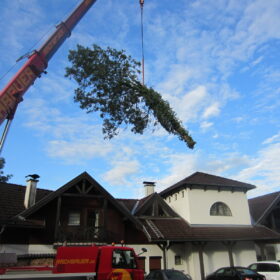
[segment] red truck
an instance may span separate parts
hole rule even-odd
[[[48,266],[44,267],[34,266],[0,268],[0,279],[17,279],[28,280],[26,279],[48,280],[52,279],[77,280],[140,280],[144,280],[144,271],[139,268],[137,257],[133,249],[128,247],[110,246],[62,246],[57,249],[57,254],[52,267]]]

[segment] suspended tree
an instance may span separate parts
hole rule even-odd
[[[66,68],[66,77],[72,78],[77,82],[78,86],[75,90],[75,95],[74,100],[79,103],[81,108],[86,110],[88,113],[95,112],[99,112],[100,116],[103,120],[103,133],[106,138],[110,139],[119,133],[119,127],[126,127],[130,126],[133,133],[143,134],[144,130],[149,126],[155,126],[159,124],[169,133],[178,136],[180,140],[184,141],[189,148],[194,148],[195,142],[179,120],[167,101],[163,99],[161,95],[152,88],[144,85],[138,80],[140,64],[130,56],[126,55],[125,51],[121,51],[108,47],[104,49],[96,45],[90,48],[77,45],[77,49],[69,51],[68,58],[72,65]]]

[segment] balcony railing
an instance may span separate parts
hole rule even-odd
[[[62,227],[59,227],[57,232],[56,241],[65,242],[63,241],[72,242],[101,242],[106,241],[107,234],[104,228],[102,227],[92,227],[72,226],[67,226]]]

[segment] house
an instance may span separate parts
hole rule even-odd
[[[146,196],[141,199],[116,199],[88,174],[84,172],[55,191],[51,191],[35,188],[37,182],[31,178],[28,182],[27,187],[4,183],[0,183],[0,253],[16,253],[19,263],[41,263],[46,264],[51,262],[57,247],[66,243],[70,245],[79,245],[119,243],[133,247],[138,254],[144,246],[148,251],[139,256],[140,264],[146,272],[159,268],[174,268],[187,272],[195,279],[205,279],[205,275],[222,266],[233,265],[247,265],[256,260],[256,248],[279,242],[280,234],[260,224],[252,225],[246,193],[256,186],[208,174],[197,172],[159,193],[154,192],[155,183],[151,182],[145,182]]]
[[[253,198],[248,200],[251,215],[253,222],[253,224],[258,225],[262,225],[280,233],[280,191],[268,194]],[[259,256],[264,255],[267,260],[280,260],[280,245],[275,246],[275,244],[267,244],[261,247],[257,252]]]

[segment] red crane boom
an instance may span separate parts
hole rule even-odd
[[[13,119],[18,103],[23,100],[23,95],[41,74],[44,73],[48,65],[48,62],[54,54],[63,43],[71,34],[71,32],[75,26],[84,15],[97,0],[83,0],[80,4],[64,22],[62,22],[57,26],[55,31],[41,47],[38,51],[34,51],[29,57],[28,60],[9,82],[4,89],[0,91],[0,123],[1,125],[6,118],[9,122]],[[0,150],[1,149],[7,133],[8,128],[7,126],[3,134],[0,145]]]

